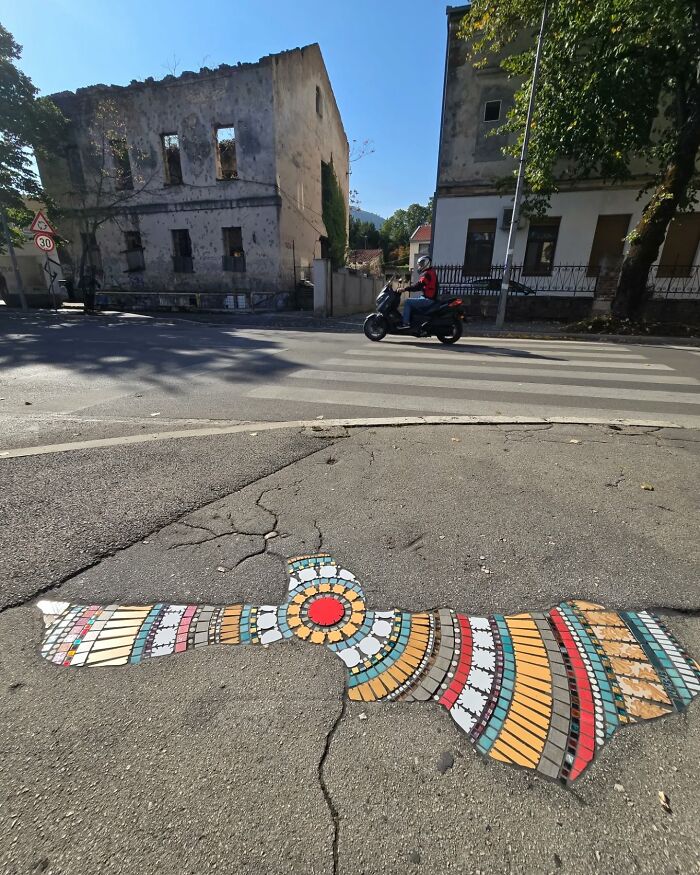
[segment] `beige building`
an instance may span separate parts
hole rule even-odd
[[[513,102],[514,84],[496,64],[476,70],[468,58],[466,45],[457,35],[459,23],[469,6],[447,7],[447,48],[433,233],[433,263],[458,266],[463,278],[488,276],[491,267],[500,268],[504,264],[513,197],[498,193],[497,180],[512,176],[518,162],[502,153],[507,137],[491,133],[500,126]],[[560,191],[552,196],[547,216],[540,219],[521,218],[515,240],[514,259],[517,280],[543,294],[575,292],[592,295],[600,273],[619,265],[627,245],[625,238],[639,220],[646,200],[637,198],[644,176],[641,164],[638,176],[625,185],[607,185],[595,178],[579,184],[560,184]],[[700,240],[700,212],[677,217],[671,224],[657,265],[652,269],[651,280],[657,289],[687,293],[689,285],[698,285],[698,244]]]
[[[424,224],[417,227],[411,236],[409,243],[409,263],[411,270],[414,283],[417,277],[417,259],[424,255],[430,255],[431,243],[431,233],[432,229],[430,224]]]
[[[240,293],[285,291],[308,269],[313,259],[327,253],[327,234],[322,217],[322,164],[332,166],[348,211],[348,143],[319,46],[314,44],[249,63],[131,83],[123,87],[98,85],[52,96],[73,123],[73,142],[63,157],[40,162],[41,178],[48,192],[68,214],[58,230],[69,242],[60,253],[78,276],[81,258],[95,269],[102,291]],[[89,223],[95,216],[100,221],[93,234]]]

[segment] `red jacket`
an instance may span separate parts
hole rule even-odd
[[[416,290],[420,289],[424,297],[431,299],[436,299],[438,291],[438,283],[437,274],[434,268],[430,267],[419,277],[418,281],[412,289]]]

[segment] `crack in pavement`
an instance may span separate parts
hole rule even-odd
[[[333,875],[337,875],[339,858],[338,847],[339,841],[340,815],[328,787],[325,777],[325,766],[335,734],[346,713],[348,699],[346,693],[345,684],[343,684],[341,695],[341,707],[335,719],[326,736],[324,746],[317,770],[319,782],[331,819],[333,828],[332,859],[333,866],[332,871]]]

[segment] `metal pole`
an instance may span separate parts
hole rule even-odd
[[[8,250],[15,276],[16,284],[22,310],[26,312],[28,308],[24,290],[23,281],[19,269],[9,227],[6,215],[4,208],[0,208],[0,221],[8,248]]]
[[[537,81],[547,13],[547,0],[545,0],[543,10],[534,63],[529,101],[524,135],[520,158],[510,226],[507,245],[507,250],[500,293],[496,322],[496,327],[501,328],[504,324],[511,274],[515,239],[519,218],[520,205],[523,195],[525,172]]]

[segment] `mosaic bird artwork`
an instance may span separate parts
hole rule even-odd
[[[44,600],[38,603],[48,627],[40,653],[56,666],[122,666],[215,644],[271,644],[294,638],[325,647],[343,661],[347,674],[348,699],[363,702],[439,702],[480,752],[497,761],[528,768],[547,778],[570,783],[579,777],[614,733],[622,726],[683,710],[700,691],[700,669],[656,616],[649,612],[616,612],[586,601],[566,601],[548,611],[478,617],[443,609],[421,612],[370,610],[360,582],[326,553],[289,560],[289,597],[283,606],[155,604],[151,605],[80,605]]]

